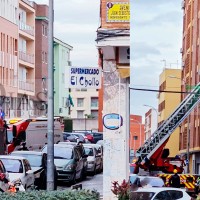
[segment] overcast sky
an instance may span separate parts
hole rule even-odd
[[[183,11],[181,8],[181,4],[182,0],[131,0],[131,82],[130,87],[150,89],[158,89],[159,83],[159,75],[163,70],[165,64],[162,60],[166,60],[166,67],[177,68],[177,61],[179,62],[178,68],[181,68],[181,58],[180,49],[182,46],[182,27]],[[148,107],[142,106],[145,104],[158,108],[157,93],[136,91],[131,90],[131,113],[133,114],[144,115],[148,111]]]
[[[71,53],[71,60],[73,66],[98,66],[98,59],[95,39],[97,35],[96,32],[97,29],[100,25],[100,0],[54,0],[54,11],[55,15],[54,26],[54,33],[55,37],[74,47]],[[50,0],[33,0],[39,4],[48,4]]]
[[[158,81],[159,75],[163,69],[165,63],[160,60],[166,60],[167,67],[172,67],[176,69],[177,65],[173,63],[179,62],[179,69],[181,64],[181,58],[180,49],[182,45],[182,26],[183,12],[181,8],[181,4],[182,0],[130,0],[131,4],[131,82],[130,87],[133,87],[149,89],[158,89]],[[100,0],[54,0],[55,20],[54,24],[55,28],[55,36],[72,46],[71,59],[73,66],[97,66],[98,61],[96,45],[96,31],[100,24]],[[143,103],[157,108],[157,93],[149,92],[141,92],[131,90],[131,114],[143,115],[147,112],[149,108],[143,106]],[[49,0],[37,0],[34,2],[48,4]]]

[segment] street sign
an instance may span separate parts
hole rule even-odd
[[[101,87],[101,83],[102,73],[101,68],[83,67],[74,67],[70,66],[69,69],[68,73],[66,73],[66,80],[67,84],[66,84],[68,88],[72,88],[83,89],[81,88],[90,89],[100,89]]]
[[[125,2],[108,2],[107,5],[107,22],[130,22],[130,7],[129,3]]]
[[[104,127],[110,130],[115,130],[122,126],[123,124],[123,119],[121,115],[114,113],[109,113],[111,114],[107,114],[103,116],[103,123]]]

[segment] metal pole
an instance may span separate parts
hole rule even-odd
[[[54,57],[53,52],[53,22],[54,14],[53,10],[54,6],[54,0],[49,0],[49,22],[48,41],[48,136],[47,155],[47,190],[51,191],[54,190],[54,82],[53,61]]]
[[[187,121],[188,125],[187,126],[187,162],[188,160],[187,167],[187,173],[190,173],[189,164],[189,162],[190,158],[189,160],[190,153],[189,155],[190,141],[190,118],[188,114]]]

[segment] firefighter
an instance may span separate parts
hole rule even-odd
[[[195,193],[198,195],[200,191],[200,177],[198,177],[195,184]]]
[[[173,175],[172,175],[170,179],[169,180],[169,185],[172,187],[176,188],[180,188],[180,178],[176,169],[174,169],[173,173],[175,174]]]

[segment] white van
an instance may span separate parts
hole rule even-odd
[[[47,137],[48,134],[47,121],[37,121],[35,122],[30,122],[26,130],[26,146],[28,149],[29,150],[35,150],[42,149],[47,143],[48,138]],[[60,122],[56,121],[54,121],[54,143],[62,142],[63,140],[63,135]]]

